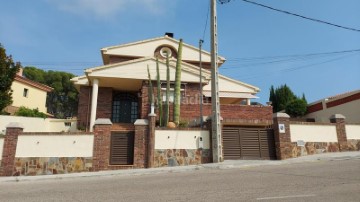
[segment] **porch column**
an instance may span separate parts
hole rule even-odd
[[[247,98],[246,100],[246,104],[249,105],[251,105],[251,102],[250,98]]]
[[[93,132],[93,128],[95,123],[97,107],[98,93],[98,86],[99,82],[98,79],[94,79],[93,82],[92,92],[91,107],[90,124],[90,132]]]

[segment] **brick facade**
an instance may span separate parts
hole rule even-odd
[[[258,106],[234,104],[227,104],[220,106],[222,116],[224,120],[224,124],[241,124],[245,125],[248,124],[253,125],[255,124],[270,125],[272,121],[272,106]],[[186,83],[183,93],[180,116],[183,121],[191,121],[200,117],[200,110],[199,85],[195,83]],[[91,100],[91,87],[81,87],[79,97],[78,120],[78,126],[86,129],[89,123]],[[96,118],[106,118],[111,119],[112,107],[113,89],[100,87],[98,99],[97,114]],[[148,114],[150,113],[150,109],[148,87],[148,82],[144,81],[139,93],[139,119],[148,119]],[[211,103],[203,103],[203,116],[211,116]],[[170,103],[170,122],[173,118],[173,103]],[[156,81],[153,84],[153,94],[157,95]],[[158,109],[154,112],[158,114]],[[155,100],[158,97],[154,96]]]

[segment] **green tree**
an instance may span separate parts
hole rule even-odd
[[[12,104],[12,93],[11,86],[14,79],[21,66],[19,62],[15,64],[11,56],[12,55],[8,56],[7,57],[5,48],[0,44],[0,111],[3,111],[4,108],[11,104]]]
[[[303,93],[301,98],[296,96],[289,87],[285,84],[275,89],[271,85],[269,99],[272,103],[274,113],[277,112],[285,110],[285,112],[289,114],[292,117],[296,117],[303,116],[306,112],[307,102],[304,94]]]
[[[271,87],[270,92],[270,97],[269,99],[272,103],[273,107],[273,111],[274,113],[277,112],[284,110],[287,104],[297,98],[295,95],[287,85],[285,84],[286,85],[282,85],[274,90],[273,86]]]
[[[48,112],[52,114],[57,118],[64,118],[74,116],[77,114],[78,100],[78,93],[70,79],[76,76],[68,72],[54,71],[46,71],[39,69],[35,67],[24,67],[24,76],[32,80],[49,86],[55,89],[47,95],[47,102],[46,104]]]
[[[276,108],[277,110],[277,104],[276,99],[275,90],[273,86],[273,84],[270,89],[270,94],[269,101],[273,102],[272,103],[274,113]]]
[[[292,117],[300,117],[304,115],[305,115],[307,108],[307,104],[305,100],[301,99],[295,99],[287,104],[285,109],[286,113]]]

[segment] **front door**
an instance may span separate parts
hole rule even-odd
[[[112,116],[112,122],[115,123],[134,123],[138,117],[138,101],[137,97],[133,94],[129,93],[115,93],[114,98],[113,96]]]

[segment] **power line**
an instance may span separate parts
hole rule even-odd
[[[255,60],[272,59],[284,58],[295,57],[299,57],[306,56],[304,57],[310,56],[325,55],[334,54],[345,53],[356,52],[360,52],[360,49],[351,49],[351,50],[333,51],[327,52],[313,53],[297,54],[287,55],[269,56],[256,57],[238,58],[233,58],[227,59],[227,61],[231,61],[246,60]]]
[[[262,65],[262,67],[269,65],[285,63],[304,62],[306,61],[319,59],[328,57],[332,57],[342,55],[347,55],[353,53],[358,54],[360,50],[358,51],[347,51],[337,52],[337,54],[335,54],[335,52],[325,54],[312,54],[302,55],[295,57],[291,57],[283,59],[272,60],[268,61],[264,60],[246,61],[242,63],[239,61],[235,61],[229,64],[232,66],[227,66],[220,68],[223,70],[233,70],[240,69]],[[234,65],[238,65],[235,68]]]
[[[250,79],[262,77],[267,76],[270,74],[285,72],[289,72],[298,70],[315,66],[319,65],[336,61],[341,60],[348,57],[356,55],[356,54],[357,53],[343,56],[328,60],[316,63],[309,64],[300,66],[287,68],[273,71],[265,73],[266,74],[262,74],[246,75],[250,77],[244,77],[238,79]]]
[[[210,10],[210,5],[208,5],[207,15],[205,24],[203,32],[202,39],[204,41],[207,28],[209,16]]]
[[[251,1],[247,0],[242,0],[242,1],[259,6],[273,10],[279,12],[298,17],[308,20],[324,24],[332,26],[339,28],[340,28],[352,31],[360,32],[360,30],[358,29],[353,28],[340,25],[336,24],[321,20],[304,16],[302,15],[297,14],[287,11],[271,7],[266,5]]]

